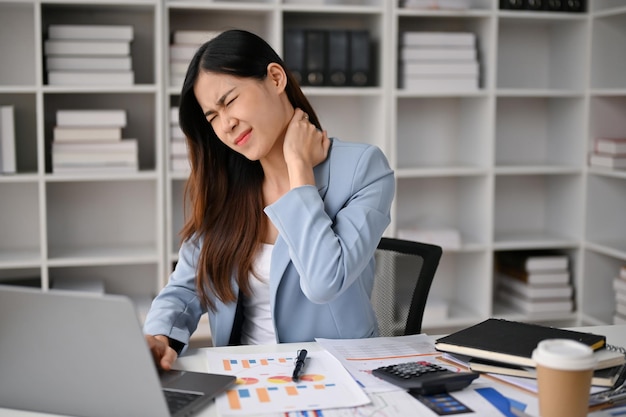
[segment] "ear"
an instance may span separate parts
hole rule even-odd
[[[268,64],[267,71],[267,79],[271,82],[272,86],[276,88],[278,92],[282,92],[285,88],[287,83],[287,77],[285,71],[283,67],[277,63],[272,63]]]

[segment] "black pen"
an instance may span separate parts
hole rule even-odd
[[[308,353],[306,349],[302,349],[297,352],[297,357],[295,361],[295,365],[292,377],[293,382],[298,382],[301,373],[304,367],[307,354]]]

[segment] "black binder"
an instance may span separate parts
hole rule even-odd
[[[583,0],[563,0],[564,5],[563,6],[563,10],[567,12],[584,12],[585,10],[585,1]]]
[[[288,29],[284,31],[283,43],[284,47],[284,62],[286,66],[293,74],[299,84],[302,85],[305,66],[305,52],[306,48],[305,39],[305,31],[301,29]]]
[[[524,0],[524,8],[528,10],[543,10],[544,8],[544,4],[545,0]]]
[[[325,84],[325,74],[327,70],[326,58],[327,56],[327,30],[320,30],[310,29],[305,32],[306,41],[305,54],[305,71],[303,79],[303,85],[316,86],[321,86]]]
[[[328,30],[328,70],[326,80],[326,84],[332,86],[344,86],[348,85],[349,57],[350,57],[349,40],[349,32],[345,30]]]
[[[372,81],[371,61],[370,52],[370,43],[369,32],[366,30],[353,30],[349,32],[350,34],[350,65],[349,78],[351,86],[364,86],[371,85]]]
[[[514,10],[523,9],[524,7],[524,0],[500,0],[500,9],[510,9]]]
[[[562,11],[563,9],[564,4],[565,0],[544,0],[544,10],[549,11]]]

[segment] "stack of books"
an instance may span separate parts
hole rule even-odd
[[[138,172],[138,143],[136,139],[122,139],[122,128],[126,126],[126,111],[122,109],[113,110],[58,110],[56,114],[56,125],[53,130],[52,153],[52,172],[57,173],[90,173],[95,172],[118,173]]]
[[[592,382],[593,385],[610,387],[614,384],[623,369],[626,359],[620,348],[606,344],[606,336],[540,325],[493,318],[489,319],[436,340],[434,348],[445,353],[448,358],[461,363],[473,371],[501,375],[531,378],[536,378],[536,366],[532,358],[532,352],[540,341],[553,338],[570,339],[586,344],[593,349],[597,362]]]
[[[589,155],[589,166],[608,168],[611,169],[626,169],[626,138],[616,138],[598,137],[594,139],[594,146],[592,151]]]
[[[495,260],[497,281],[497,297],[506,304],[527,313],[556,312],[570,312],[573,308],[573,289],[570,279],[567,255],[544,251],[504,251],[496,254]]]
[[[219,31],[201,30],[177,30],[172,33],[169,49],[169,64],[170,86],[175,87],[182,87],[183,82],[190,62],[193,57],[200,46],[220,33]]]
[[[401,43],[399,52],[400,88],[408,90],[424,92],[465,92],[479,90],[479,63],[477,57],[475,34],[470,32],[432,32],[406,31],[401,34]]]
[[[613,320],[613,324],[626,324],[626,265],[622,265],[620,269],[618,276],[613,279],[613,288],[615,292],[615,310]]]
[[[179,123],[179,108],[175,106],[170,108],[170,167],[172,172],[189,173],[190,171],[190,166],[188,156],[188,151],[184,134],[181,129]]]
[[[16,165],[16,146],[14,105],[2,105],[0,108],[0,174],[15,174],[17,170]]]
[[[134,35],[133,26],[125,25],[50,25],[48,29],[48,38],[44,44],[44,50],[49,85],[134,85],[134,72],[132,68],[131,51],[130,46]]]

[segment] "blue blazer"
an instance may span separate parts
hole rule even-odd
[[[270,300],[277,342],[294,342],[311,341],[317,338],[364,338],[378,335],[377,321],[370,300],[374,277],[374,252],[381,237],[390,222],[390,210],[395,190],[394,176],[384,155],[377,147],[361,143],[343,142],[333,138],[328,157],[314,169],[316,186],[304,186],[291,190],[264,210],[279,232],[272,255],[270,273]],[[197,261],[201,243],[199,240],[183,242],[179,254],[179,260],[167,284],[153,301],[144,326],[144,332],[153,335],[162,334],[187,344],[202,314],[208,313],[213,346],[227,346],[233,327],[237,302],[225,304],[215,299],[216,309],[212,312],[200,303],[195,287]],[[238,294],[238,288],[233,278],[233,288]]]

